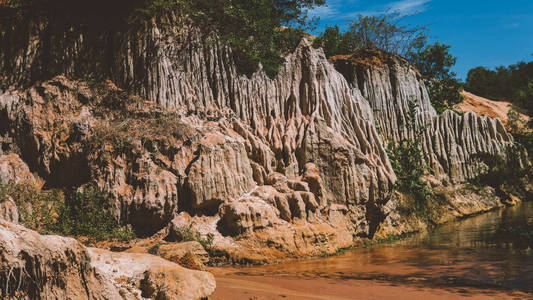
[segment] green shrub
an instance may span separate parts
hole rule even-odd
[[[167,238],[167,240],[180,242],[195,241],[199,242],[204,248],[206,248],[212,245],[214,240],[214,236],[210,233],[203,237],[201,233],[193,229],[193,222],[187,227],[175,227],[171,232]]]
[[[64,192],[57,190],[42,190],[32,183],[0,182],[0,202],[5,201],[10,198],[14,200],[17,205],[24,226],[44,234],[54,234],[70,236],[86,236],[90,242],[99,241],[106,239],[114,239],[125,242],[135,238],[133,231],[128,227],[120,225],[109,211],[109,203],[105,194],[94,188],[88,188],[81,192],[74,191],[68,192],[65,197]]]
[[[51,232],[71,236],[84,236],[88,237],[90,242],[100,241],[107,239],[118,239],[122,241],[128,241],[135,237],[133,232],[128,227],[122,227],[111,213],[108,200],[105,194],[95,188],[90,187],[80,191],[73,191],[68,193],[64,204],[61,208],[57,222],[50,227]]]
[[[522,116],[514,105],[508,112],[508,120],[507,125],[516,142],[524,147],[527,152],[530,158],[533,154],[533,131],[527,121]]]
[[[387,150],[388,155],[397,178],[395,188],[401,192],[410,195],[414,197],[416,209],[420,211],[426,209],[429,200],[433,195],[432,189],[427,183],[422,180],[422,177],[430,168],[424,164],[423,155],[421,149],[421,140],[424,128],[417,129],[415,125],[415,120],[418,106],[412,99],[409,103],[409,108],[407,129],[415,132],[413,139],[405,138],[396,143],[392,142],[388,145]]]
[[[413,140],[409,139],[405,139],[397,143],[393,143],[389,144],[387,151],[397,178],[396,187],[399,191],[414,196],[416,203],[418,209],[422,208],[431,197],[432,193],[431,189],[428,184],[421,179],[428,167],[422,163],[422,156],[418,144]]]
[[[526,163],[524,149],[522,145],[515,143],[504,148],[503,153],[496,154],[484,153],[478,153],[472,156],[472,163],[477,164],[479,175],[470,182],[480,186],[490,186],[496,189],[497,194],[501,197],[505,197],[509,192],[517,193],[523,196],[526,190],[527,180],[531,172],[531,166]]]
[[[148,253],[154,255],[159,255],[160,253],[160,246],[161,245],[157,244],[153,246],[148,249]]]
[[[34,183],[26,182],[18,182],[8,181],[10,182],[0,181],[0,203],[10,198],[13,199],[16,204],[20,214],[22,224],[27,228],[39,231],[46,231],[49,226],[54,223],[62,206],[63,200],[63,195],[61,191],[57,190],[41,191]]]

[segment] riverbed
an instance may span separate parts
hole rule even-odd
[[[383,244],[353,250],[339,256],[289,262],[277,265],[212,269],[217,281],[217,288],[212,299],[400,299],[533,299],[533,203],[525,203],[520,205],[491,212],[441,226],[432,232],[417,234],[393,244]]]

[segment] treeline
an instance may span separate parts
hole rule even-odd
[[[474,94],[491,99],[498,100],[503,100],[511,102],[516,106],[520,108],[530,116],[533,116],[533,61],[528,63],[522,62],[508,66],[501,66],[493,70],[481,66],[470,70],[466,80],[466,89]]]
[[[294,50],[304,36],[314,25],[316,20],[308,16],[308,11],[325,4],[325,0],[91,0],[4,0],[0,5],[0,20],[7,17],[27,18],[33,15],[46,15],[52,20],[61,20],[66,24],[85,24],[87,28],[109,27],[109,23],[126,25],[131,31],[136,23],[152,16],[169,12],[178,13],[188,17],[207,33],[216,32],[222,42],[227,43],[234,51],[234,57],[240,72],[249,75],[253,74],[261,63],[265,72],[271,77],[276,75],[284,61],[284,56]],[[397,54],[408,59],[420,70],[426,81],[434,105],[440,113],[461,99],[458,92],[460,83],[449,69],[456,63],[456,58],[449,54],[450,47],[441,43],[427,44],[427,29],[423,27],[413,27],[400,24],[403,18],[393,13],[380,16],[359,16],[352,22],[348,30],[341,32],[338,27],[328,27],[315,41],[315,46],[323,47],[327,55],[350,54],[361,48],[373,48]]]
[[[451,72],[451,68],[456,64],[457,58],[450,54],[450,46],[437,42],[432,44],[428,44],[428,29],[424,27],[414,27],[400,24],[404,20],[397,12],[380,16],[366,16],[360,15],[355,19],[351,21],[347,30],[341,31],[338,26],[328,26],[324,31],[314,42],[314,47],[322,47],[328,57],[339,55],[348,55],[356,53],[360,49],[376,49],[390,53],[394,53],[407,59],[419,70],[427,86],[431,101],[436,110],[441,113],[457,103],[461,102],[462,98],[459,92],[463,84],[456,78],[456,74]]]
[[[514,105],[508,114],[508,126],[516,141],[526,149],[530,157],[533,155],[533,113],[533,61],[528,63],[524,62],[520,62],[507,67],[501,66],[493,70],[483,67],[477,67],[469,71],[466,82],[466,89],[480,96],[496,100],[502,100],[510,102]],[[530,118],[529,123],[520,116],[519,112],[528,115]]]
[[[90,0],[4,0],[0,5],[0,19],[12,17],[27,17],[31,15],[46,15],[55,20],[60,19],[72,23],[88,23],[98,26],[111,22],[124,24],[131,28],[138,21],[158,14],[169,12],[180,13],[188,17],[207,32],[217,32],[221,41],[226,43],[233,48],[236,60],[242,73],[249,75],[257,70],[258,64],[262,63],[264,71],[270,76],[274,76],[279,70],[285,54],[294,50],[307,30],[314,24],[313,18],[308,17],[307,12],[315,7],[325,4],[325,0]]]

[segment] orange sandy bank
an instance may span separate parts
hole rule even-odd
[[[269,299],[325,299],[329,300],[366,299],[400,300],[457,299],[533,299],[524,293],[517,292],[489,291],[470,288],[463,288],[458,292],[454,292],[443,289],[391,284],[365,280],[345,280],[341,281],[321,278],[314,279],[288,278],[265,276],[256,276],[221,275],[216,276],[217,288],[212,296],[213,300],[242,299],[264,300]]]
[[[492,260],[477,254],[470,249],[426,249],[391,247],[379,247],[368,249],[357,249],[342,256],[290,262],[279,265],[271,265],[251,267],[216,268],[209,270],[215,275],[217,287],[211,298],[216,300],[237,299],[252,299],[256,300],[273,299],[381,299],[387,300],[442,299],[533,299],[533,294],[504,288],[492,283],[503,272],[502,265],[495,264]]]
[[[456,105],[455,109],[462,112],[473,112],[477,115],[484,116],[488,116],[492,118],[499,118],[506,126],[508,121],[508,114],[512,107],[511,103],[503,101],[495,101],[484,98],[462,90],[461,94],[464,99],[464,101]],[[521,114],[521,116],[524,120],[528,120],[528,116]]]

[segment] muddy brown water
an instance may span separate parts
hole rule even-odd
[[[377,245],[353,250],[339,256],[290,262],[277,265],[212,269],[218,282],[213,299],[455,299],[459,298],[478,299],[533,299],[533,203],[525,203],[520,205],[491,212],[441,226],[432,232],[415,235],[391,245]]]

